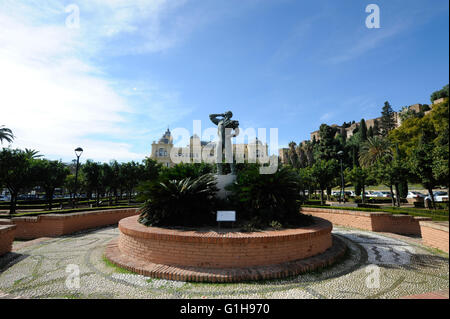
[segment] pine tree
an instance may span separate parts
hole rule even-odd
[[[387,136],[389,132],[395,128],[395,117],[394,112],[391,106],[388,101],[386,101],[382,109],[381,126],[381,135],[383,136]]]
[[[362,141],[366,141],[367,139],[367,127],[364,119],[361,119],[360,124],[361,139]]]
[[[380,134],[379,123],[377,119],[374,120],[373,131],[373,136],[381,135]]]
[[[367,136],[371,138],[374,136],[373,127],[371,127],[373,126],[369,127],[368,131]]]

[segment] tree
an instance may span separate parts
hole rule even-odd
[[[76,191],[75,176],[74,174],[70,174],[68,175],[67,175],[64,182],[64,186],[65,188],[69,193],[70,199],[72,203],[74,196],[74,195]],[[70,173],[70,168],[69,171]]]
[[[44,156],[40,154],[39,155],[39,151],[31,149],[25,148],[24,153],[25,151],[25,153],[29,159],[34,159],[39,158]]]
[[[300,185],[304,195],[306,194],[306,189],[308,192],[308,199],[310,196],[314,191],[315,187],[315,183],[314,178],[312,174],[312,168],[310,167],[306,167],[304,168],[300,168],[299,171]]]
[[[338,170],[338,163],[336,159],[332,159],[327,161],[322,159],[317,161],[312,167],[312,171],[311,172],[313,179],[315,183],[319,188],[321,193],[320,192],[321,200],[321,205],[325,205],[324,196],[324,190],[328,188],[332,180],[336,177]]]
[[[432,207],[436,208],[433,194],[433,189],[438,183],[438,181],[433,173],[433,167],[435,163],[433,152],[434,145],[432,144],[430,134],[425,131],[422,134],[419,144],[412,152],[409,163],[412,172],[420,183],[427,189],[431,198],[432,203]]]
[[[381,135],[386,137],[389,133],[391,131],[396,127],[395,115],[393,110],[391,106],[388,101],[386,101],[382,109],[381,124]]]
[[[29,186],[32,179],[30,160],[22,150],[16,149],[3,148],[0,154],[0,184],[5,185],[11,194],[10,210],[10,214],[14,214],[16,210],[17,197],[20,192]]]
[[[290,165],[295,168],[298,168],[298,156],[296,150],[296,143],[292,141],[289,144],[288,156]]]
[[[123,186],[127,193],[128,200],[128,204],[130,204],[132,194],[134,189],[138,184],[141,179],[140,179],[144,170],[144,166],[137,163],[133,161],[125,163],[122,163],[120,171],[122,184],[121,182],[122,187]]]
[[[101,166],[100,183],[100,189],[102,192],[106,192],[109,199],[109,205],[112,206],[112,197],[114,190],[114,172],[111,166],[107,163],[103,163]]]
[[[7,128],[3,125],[1,126],[0,127],[0,144],[1,142],[3,145],[3,141],[7,141],[8,143],[12,143],[14,136],[12,132],[9,128]]]
[[[430,98],[431,102],[433,102],[438,99],[443,98],[448,98],[449,96],[449,86],[448,84],[445,86],[440,90],[436,91],[432,93]]]
[[[379,121],[376,119],[374,120],[373,129],[373,136],[381,135],[380,134]]]
[[[366,141],[367,139],[367,135],[368,135],[366,123],[364,119],[361,119],[360,124],[361,139],[362,141]]]
[[[320,127],[319,132],[320,140],[316,146],[316,150],[315,155],[317,159],[326,161],[337,158],[337,152],[339,151],[338,142],[335,138],[336,132],[336,128],[323,123]]]
[[[52,208],[52,202],[54,194],[55,188],[63,186],[66,179],[70,172],[68,168],[62,162],[58,161],[52,161],[45,159],[41,159],[37,160],[31,160],[31,169],[36,185],[41,186],[44,190],[48,205],[48,209],[51,210]]]
[[[362,167],[368,167],[380,159],[386,157],[392,158],[393,156],[392,152],[391,145],[388,139],[378,136],[374,136],[376,137],[366,139],[368,140],[362,144],[359,155],[359,161]]]
[[[373,127],[371,127],[373,126],[369,127],[367,135],[367,137],[372,137],[370,138],[374,137]]]
[[[369,181],[369,170],[364,168],[354,166],[352,169],[347,168],[345,171],[346,180],[350,181],[354,186],[359,185],[362,189],[362,202],[364,205],[365,201],[365,186],[367,186]]]
[[[85,180],[88,197],[88,199],[92,199],[92,192],[96,192],[96,202],[98,207],[99,198],[100,186],[101,186],[100,182],[101,174],[101,165],[91,160],[87,160],[85,164],[81,168],[81,170]]]

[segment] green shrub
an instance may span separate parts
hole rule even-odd
[[[282,224],[280,222],[276,221],[272,221],[270,224],[270,226],[276,230],[278,230],[282,228]]]
[[[147,226],[200,226],[213,224],[215,220],[214,207],[214,196],[217,190],[214,176],[210,174],[206,174],[196,178],[186,178],[179,180],[171,180],[157,184],[151,185],[151,189],[148,193],[148,198],[143,206],[138,221]]]
[[[263,224],[262,227],[269,227],[271,222],[276,220],[286,225],[297,226],[311,224],[312,218],[299,213],[301,196],[300,195],[300,183],[298,175],[295,171],[286,167],[282,167],[275,174],[260,174],[257,166],[253,165],[249,165],[246,169],[242,169],[237,176],[236,182],[229,189],[233,192],[229,199],[233,202],[240,217],[245,220],[253,220],[257,219]]]

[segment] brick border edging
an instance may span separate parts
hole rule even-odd
[[[17,226],[15,225],[0,225],[0,256],[4,255],[12,250],[12,244],[14,240]]]
[[[276,264],[311,257],[324,252],[332,246],[332,224],[325,219],[314,217],[315,223],[307,226],[289,229],[277,230],[270,230],[255,232],[242,232],[238,230],[228,231],[218,231],[214,228],[184,229],[171,229],[159,227],[148,227],[139,223],[136,216],[121,219],[119,223],[120,233],[118,243],[120,251],[129,256],[152,263],[183,267],[220,268],[241,268]]]
[[[420,223],[426,221],[431,221],[431,217],[422,217],[398,214],[393,214],[385,212],[371,212],[348,210],[332,208],[303,207],[299,210],[303,213],[322,218],[327,219],[334,224],[349,227],[377,232],[383,232],[403,234],[421,235]]]
[[[196,282],[233,282],[252,281],[272,279],[276,279],[298,275],[302,273],[329,266],[333,264],[343,257],[347,249],[346,244],[336,236],[332,235],[332,246],[324,252],[315,256],[299,260],[278,264],[266,266],[259,266],[244,268],[211,268],[189,267],[179,267],[152,263],[125,255],[118,249],[118,238],[111,240],[107,245],[104,256],[115,265],[145,276],[169,280]]]
[[[131,216],[139,215],[139,208],[133,207],[128,208],[109,209],[92,211],[83,211],[74,213],[58,214],[49,214],[30,217],[14,217],[9,220],[7,225],[16,225],[15,238],[27,240],[43,237],[56,237],[65,235],[84,230],[116,224],[122,219]]]
[[[438,249],[448,254],[449,252],[449,222],[439,222],[425,221],[421,221],[420,225],[422,237],[422,243],[427,246],[433,248]]]

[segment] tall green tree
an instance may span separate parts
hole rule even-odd
[[[339,166],[336,159],[332,159],[327,161],[322,159],[315,162],[315,163],[312,167],[311,171],[315,184],[319,187],[320,191],[321,205],[325,204],[324,194],[324,190],[328,188],[333,179],[336,177],[339,170]]]
[[[381,135],[380,134],[379,121],[376,119],[374,120],[373,129],[373,136]]]
[[[364,119],[361,119],[360,124],[361,139],[362,141],[366,141],[368,136],[368,133],[366,123]]]
[[[364,205],[365,201],[365,187],[370,184],[370,173],[368,169],[356,166],[351,169],[347,168],[345,171],[346,180],[352,183],[352,185],[359,185],[362,189],[362,202]]]
[[[367,135],[367,137],[369,137],[373,138],[374,134],[372,125],[371,127],[369,127]]]
[[[101,185],[101,164],[88,159],[85,164],[83,164],[81,168],[82,174],[84,178],[88,197],[88,199],[92,199],[92,193],[95,192],[96,196],[96,203],[98,207]]]
[[[45,159],[32,159],[31,162],[31,168],[34,179],[36,185],[41,186],[45,192],[45,196],[48,204],[48,209],[51,210],[52,208],[52,204],[55,188],[64,186],[65,181],[70,172],[68,167],[65,166],[62,162],[58,161],[52,161]],[[27,156],[30,155],[26,153]]]
[[[20,192],[29,187],[33,179],[30,160],[22,150],[16,149],[3,148],[0,152],[0,184],[6,186],[11,194],[10,209],[10,214],[14,214],[16,212],[17,198]]]
[[[336,128],[325,124],[321,124],[319,131],[319,135],[320,139],[316,146],[316,153],[315,155],[316,159],[328,161],[329,160],[337,158],[337,153],[339,150],[339,143],[335,138],[336,132]]]
[[[288,156],[290,165],[295,168],[297,168],[299,167],[297,151],[296,150],[296,143],[292,141],[289,144]]]
[[[395,115],[393,110],[391,106],[388,101],[386,101],[382,109],[381,123],[380,124],[381,131],[381,135],[385,137],[389,134],[389,132],[396,128],[396,124]]]
[[[432,201],[432,207],[436,209],[433,192],[433,188],[438,185],[438,181],[433,173],[433,168],[435,160],[433,154],[434,145],[431,141],[431,137],[429,132],[424,131],[422,135],[418,146],[413,150],[409,161],[410,167],[412,172],[420,183],[427,189]]]

